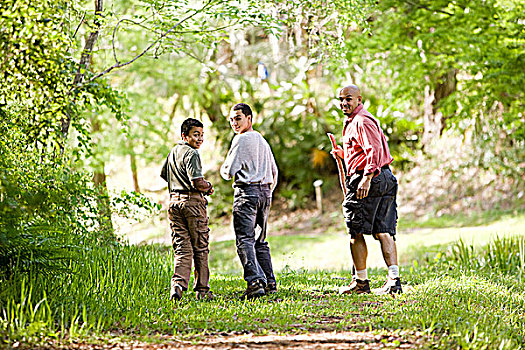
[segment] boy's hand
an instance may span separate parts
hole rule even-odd
[[[206,194],[210,194],[214,193],[212,184],[208,181],[204,180],[204,178],[199,178],[192,180],[194,188],[203,193]]]
[[[206,192],[203,194],[208,195],[210,195],[214,193],[214,189],[212,185],[211,186],[211,182],[210,184],[211,188]]]

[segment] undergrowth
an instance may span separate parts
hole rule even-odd
[[[485,348],[520,349],[524,341],[525,298],[524,271],[525,238],[521,236],[494,240],[484,247],[475,248],[460,241],[436,253],[434,257],[401,269],[405,293],[395,299],[388,296],[342,296],[337,293],[338,287],[349,282],[349,271],[310,271],[285,268],[278,274],[279,290],[277,294],[251,302],[238,300],[244,288],[240,270],[212,274],[211,286],[218,298],[210,302],[200,302],[189,291],[179,303],[168,301],[168,283],[172,268],[171,251],[165,247],[117,245],[86,249],[81,259],[71,264],[69,273],[56,274],[52,279],[37,273],[21,274],[1,282],[0,332],[4,346],[18,342],[29,346],[56,341],[64,344],[95,335],[103,335],[118,330],[131,337],[152,335],[158,333],[184,337],[195,337],[218,333],[245,332],[264,334],[269,332],[298,333],[320,330],[404,330],[428,335],[428,347],[474,349]],[[370,274],[372,287],[379,287],[384,280],[385,270],[373,269]],[[212,263],[212,271],[219,271],[220,260]],[[321,319],[334,319],[334,322],[320,322]]]

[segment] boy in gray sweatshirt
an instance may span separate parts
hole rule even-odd
[[[236,133],[225,161],[220,170],[222,177],[227,180],[234,179],[233,223],[236,239],[237,252],[244,270],[244,278],[247,283],[247,288],[241,298],[245,299],[253,299],[278,290],[272,266],[270,249],[266,240],[267,221],[272,199],[272,194],[277,182],[278,171],[273,154],[269,145],[262,135],[252,128],[252,110],[247,104],[239,103],[233,107],[229,118],[231,127]]]

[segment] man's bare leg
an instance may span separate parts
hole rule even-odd
[[[362,234],[356,234],[354,238],[350,242],[350,248],[352,256],[355,269],[356,269],[354,277],[351,284],[348,286],[341,287],[339,290],[339,294],[358,294],[369,293],[371,292],[367,275],[366,264],[367,257],[368,253],[366,243],[364,238]]]
[[[367,251],[367,246],[363,234],[356,234],[353,240],[351,240],[350,247],[351,252],[353,260],[356,270],[362,270],[366,269]]]
[[[387,282],[380,288],[375,289],[372,291],[376,294],[398,293],[402,293],[401,282],[399,276],[399,270],[397,254],[397,249],[396,244],[393,238],[390,234],[386,233],[379,233],[381,234],[376,234],[376,236],[380,242],[383,256],[385,262],[388,267],[388,275]]]
[[[380,242],[382,254],[385,262],[387,266],[398,265],[397,250],[396,244],[391,235],[387,233],[380,233],[375,235]]]

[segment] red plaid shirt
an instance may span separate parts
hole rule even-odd
[[[391,163],[394,159],[390,154],[386,138],[383,132],[379,126],[379,121],[375,118],[364,108],[362,104],[359,104],[349,117],[345,118],[343,132],[343,139],[344,159],[348,177],[359,170],[363,170],[365,175],[372,174],[376,175],[380,173],[382,167]]]

